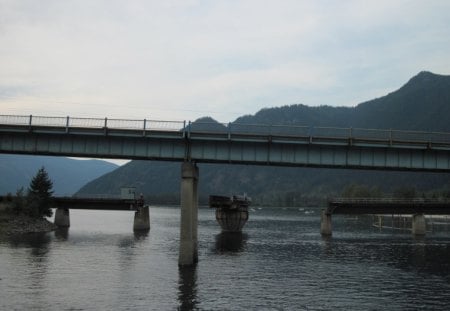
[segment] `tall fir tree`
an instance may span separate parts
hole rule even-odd
[[[52,216],[52,209],[51,211],[52,204],[53,184],[48,175],[44,167],[42,167],[31,181],[28,191],[29,209],[30,215],[36,217],[48,216],[48,217]]]

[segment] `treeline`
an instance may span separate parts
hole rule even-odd
[[[14,196],[10,192],[5,196],[0,198],[0,203],[4,206],[2,210],[8,214],[29,216],[33,218],[51,217],[53,204],[52,198],[53,190],[52,192],[53,184],[43,166],[32,179],[26,192],[23,187],[18,190]]]

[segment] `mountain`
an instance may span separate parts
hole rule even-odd
[[[110,172],[117,168],[117,165],[105,161],[97,160],[78,160],[61,157],[40,156],[18,155],[0,154],[0,173],[3,178],[0,179],[0,194],[14,193],[21,187],[27,188],[31,180],[42,166],[46,169],[53,184],[54,195],[72,195],[82,186],[91,180]]]
[[[353,184],[365,185],[369,188],[375,187],[381,191],[391,193],[398,189],[413,188],[419,191],[429,191],[435,189],[448,188],[450,184],[450,176],[444,174],[408,172],[358,171],[354,170],[301,168],[267,167],[236,165],[199,164],[200,174],[199,193],[202,200],[209,194],[226,194],[246,192],[259,203],[288,204],[303,203],[308,204],[316,199],[339,194],[347,187]],[[385,96],[359,104],[355,107],[333,107],[329,106],[311,107],[302,104],[273,108],[262,109],[254,115],[242,116],[232,123],[261,124],[290,124],[316,126],[415,130],[450,132],[450,76],[437,75],[429,72],[421,72],[399,89]],[[135,186],[139,192],[143,192],[154,200],[178,202],[180,182],[180,164],[145,161],[132,161],[126,165],[89,183],[79,190],[79,194],[119,193],[121,186]]]
[[[450,76],[438,75],[424,71],[415,76],[399,89],[385,96],[359,104],[355,107],[336,107],[328,106],[310,107],[302,104],[273,108],[263,109],[255,114],[237,118],[236,123],[279,124],[296,124],[308,126],[319,126],[367,128],[410,130],[441,131],[450,132],[450,125],[446,117],[450,116]]]

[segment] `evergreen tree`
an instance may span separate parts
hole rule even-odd
[[[52,196],[53,192],[52,190],[53,184],[43,166],[31,181],[28,191],[29,211],[30,215],[34,217],[51,216],[53,211],[51,209],[52,205]]]

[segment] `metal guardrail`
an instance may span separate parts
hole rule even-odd
[[[59,127],[68,129],[73,128],[99,128],[125,130],[160,131],[185,132],[189,138],[191,133],[225,134],[229,136],[234,135],[266,136],[300,138],[330,139],[379,141],[388,142],[409,142],[443,144],[450,144],[450,133],[374,129],[354,128],[322,127],[316,127],[293,125],[254,124],[232,123],[225,123],[178,121],[117,119],[97,118],[53,117],[44,116],[0,115],[0,125],[39,127]]]
[[[144,120],[121,119],[95,118],[60,117],[35,116],[31,115],[27,116],[11,115],[0,115],[0,124],[5,125],[18,125],[34,127],[56,127],[79,128],[100,128],[117,129],[140,130],[154,130],[177,131],[183,130],[186,125],[184,121],[172,121],[152,120],[142,119]]]
[[[450,199],[442,198],[438,199],[432,198],[434,199],[426,198],[414,198],[410,199],[394,198],[386,197],[388,198],[334,198],[327,200],[331,204],[450,204]]]

